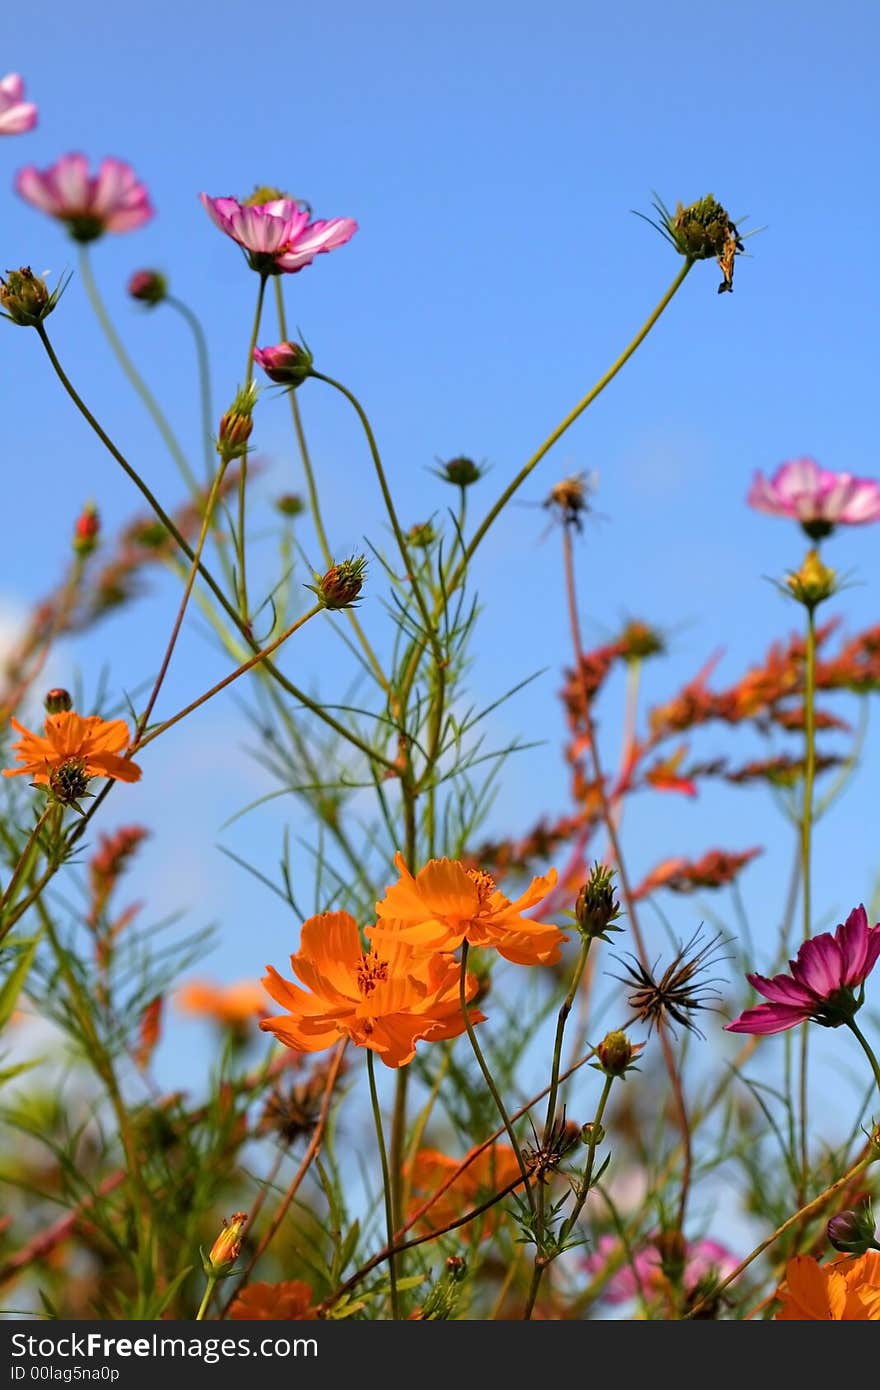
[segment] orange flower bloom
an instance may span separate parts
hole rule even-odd
[[[312,1291],[309,1285],[301,1281],[293,1280],[276,1283],[259,1282],[248,1285],[239,1293],[229,1309],[228,1317],[237,1320],[315,1320],[318,1314],[312,1304]]]
[[[385,939],[365,954],[356,922],[347,912],[331,912],[310,918],[302,927],[300,951],[291,957],[292,969],[306,989],[284,980],[271,965],[263,982],[271,997],[289,1011],[285,1015],[261,1020],[260,1028],[274,1033],[283,1044],[301,1052],[320,1051],[334,1044],[342,1034],[377,1053],[386,1066],[401,1067],[412,1060],[418,1039],[444,1040],[456,1037],[466,1029],[459,998],[459,969],[449,958],[418,953],[400,939]],[[468,975],[467,998],[472,998],[478,988],[476,978]],[[484,1015],[471,1010],[471,1021],[482,1022]]]
[[[871,1251],[860,1257],[844,1256],[823,1265],[810,1256],[796,1256],[787,1263],[786,1280],[776,1294],[783,1304],[776,1316],[777,1320],[880,1320],[880,1252]]]
[[[520,1168],[512,1147],[507,1144],[497,1144],[484,1150],[449,1186],[425,1213],[417,1225],[426,1230],[442,1229],[504,1188],[520,1176]],[[407,1171],[411,1194],[410,1215],[458,1168],[463,1160],[455,1159],[433,1149],[420,1149]],[[463,1229],[464,1236],[488,1238],[494,1230],[500,1203]]]
[[[222,1026],[241,1028],[253,1018],[266,1015],[268,1009],[263,989],[257,981],[241,981],[225,986],[206,981],[193,980],[181,987],[176,993],[176,1004],[181,1011],[196,1015],[207,1015]]]
[[[399,852],[394,859],[401,876],[375,908],[380,921],[367,932],[375,947],[392,937],[422,951],[454,952],[466,939],[472,946],[495,948],[507,959],[518,964],[552,964],[560,958],[559,944],[568,938],[553,924],[535,921],[521,914],[544,900],[558,879],[554,868],[546,876],[534,878],[525,892],[513,903],[499,891],[492,876],[482,870],[465,868],[460,862],[447,859],[432,859],[413,877]]]
[[[118,755],[128,746],[130,739],[128,726],[121,720],[106,721],[96,715],[82,717],[71,710],[47,715],[42,736],[29,731],[13,718],[10,723],[23,737],[11,747],[21,767],[2,770],[5,776],[28,775],[37,785],[48,785],[61,802],[71,803],[83,795],[89,780],[94,777],[104,777],[133,783],[141,778],[141,768],[132,761]]]

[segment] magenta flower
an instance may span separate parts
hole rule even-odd
[[[306,348],[298,344],[286,341],[275,346],[253,349],[253,359],[264,371],[271,381],[280,384],[294,387],[303,383],[310,373],[313,361],[312,356]]]
[[[89,176],[87,159],[79,153],[62,156],[55,165],[41,172],[29,165],[18,172],[15,186],[20,195],[35,207],[64,222],[74,240],[84,243],[97,239],[106,231],[124,232],[136,229],[154,215],[147,191],[128,164],[113,158],[103,159],[96,176]]]
[[[357,223],[348,217],[309,222],[309,211],[292,199],[280,198],[257,204],[243,204],[231,197],[212,198],[201,192],[201,202],[216,225],[243,249],[251,267],[263,275],[295,273],[311,263],[316,256],[347,243],[357,229]]]
[[[746,976],[751,985],[770,1002],[745,1010],[739,1018],[726,1026],[728,1031],[755,1034],[774,1034],[811,1020],[828,1027],[849,1023],[864,1000],[864,982],[880,956],[880,923],[870,928],[864,905],[851,912],[845,923],[838,926],[834,934],[824,933],[805,941],[800,948],[796,960],[789,962],[790,974],[781,974],[769,979],[757,974]]]
[[[837,524],[862,524],[880,519],[880,482],[868,479],[859,479],[848,473],[836,473],[821,468],[814,459],[807,457],[783,462],[770,480],[757,471],[746,500],[752,507],[765,513],[797,520],[812,539],[817,540],[827,536]]]
[[[11,73],[0,79],[0,135],[10,135],[28,132],[34,128],[37,122],[37,106],[33,103],[23,101],[24,85],[21,76],[16,73]]]
[[[638,1297],[648,1300],[662,1293],[666,1285],[661,1256],[654,1236],[644,1245],[632,1252],[632,1259],[627,1258],[620,1240],[615,1235],[607,1234],[599,1238],[594,1250],[583,1260],[584,1267],[591,1276],[599,1275],[613,1262],[617,1267],[602,1290],[602,1296],[608,1303],[622,1303]],[[687,1243],[683,1285],[686,1295],[692,1294],[698,1285],[711,1278],[721,1281],[737,1267],[738,1259],[720,1243],[709,1239],[698,1239]]]

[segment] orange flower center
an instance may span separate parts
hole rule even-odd
[[[388,962],[380,959],[373,951],[362,955],[357,971],[357,981],[359,990],[362,996],[367,997],[373,992],[378,984],[388,980],[389,968]]]
[[[485,904],[497,888],[494,878],[486,871],[479,869],[468,869],[467,874],[476,887],[481,907]]]

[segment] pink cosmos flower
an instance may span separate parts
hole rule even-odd
[[[663,1292],[666,1285],[660,1253],[654,1237],[633,1253],[631,1262],[625,1257],[622,1244],[616,1236],[608,1234],[600,1237],[595,1248],[583,1262],[587,1273],[593,1276],[600,1274],[610,1262],[623,1260],[604,1286],[601,1296],[609,1303],[622,1303],[638,1297],[650,1299]],[[687,1242],[683,1284],[686,1295],[692,1293],[700,1283],[710,1278],[721,1281],[735,1269],[740,1261],[720,1243],[708,1238]]]
[[[19,171],[16,180],[17,191],[29,203],[64,222],[74,240],[84,243],[97,239],[106,231],[124,232],[136,229],[154,215],[147,191],[126,162],[111,158],[103,159],[96,176],[89,176],[87,159],[82,154],[75,153],[60,157],[55,165],[41,172],[30,165]]]
[[[293,199],[279,198],[256,204],[243,204],[231,197],[212,198],[201,192],[200,200],[214,223],[243,249],[251,267],[263,275],[297,272],[312,262],[316,255],[335,249],[349,241],[357,229],[357,223],[348,217],[309,222],[310,212]]]
[[[799,521],[809,536],[816,541],[828,535],[836,524],[862,524],[880,519],[880,482],[868,479],[859,479],[848,473],[837,473],[821,468],[814,459],[806,457],[783,462],[770,480],[757,471],[746,500],[752,507],[767,514],[786,517]]]
[[[37,122],[37,106],[33,103],[23,101],[24,85],[21,76],[16,73],[11,73],[0,79],[0,135],[10,135],[28,132],[34,128]]]
[[[297,386],[307,379],[312,366],[313,358],[307,349],[296,343],[286,341],[278,345],[253,349],[253,359],[264,371],[270,380],[276,383],[291,386]]]
[[[757,974],[749,974],[746,979],[770,1002],[745,1010],[739,1018],[726,1026],[728,1031],[755,1034],[776,1034],[811,1019],[827,1027],[836,1027],[851,1020],[863,1001],[865,980],[880,956],[880,923],[870,928],[865,908],[860,904],[833,933],[823,933],[804,942],[798,952],[797,959],[789,962],[790,974],[781,974],[769,979]]]

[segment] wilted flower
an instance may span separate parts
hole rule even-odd
[[[590,511],[589,492],[586,474],[582,472],[564,479],[555,484],[542,504],[544,509],[554,509],[563,526],[571,528],[579,532],[583,530],[583,516]]]
[[[153,308],[164,301],[168,293],[168,282],[166,277],[157,270],[145,269],[134,273],[128,281],[127,290],[130,297]]]
[[[483,870],[465,868],[458,860],[432,859],[413,876],[399,852],[393,861],[401,877],[387,889],[385,898],[376,905],[379,922],[367,933],[376,944],[390,939],[406,942],[421,952],[454,952],[466,939],[471,946],[495,949],[508,960],[521,964],[552,964],[559,959],[560,944],[567,939],[554,924],[540,922],[524,915],[527,910],[540,904],[555,885],[558,876],[554,868],[545,876],[535,877],[524,893],[512,903],[498,888],[493,878]]]
[[[657,968],[648,969],[636,958],[631,956],[628,964],[622,962],[627,973],[616,978],[629,987],[635,986],[627,1001],[638,1019],[652,1027],[671,1026],[670,1020],[702,1037],[694,1017],[699,1011],[714,1008],[719,997],[715,977],[705,977],[703,973],[719,959],[717,951],[722,938],[718,934],[702,945],[699,930],[677,953],[662,975],[656,978]]]
[[[840,1257],[826,1264],[820,1264],[810,1255],[798,1255],[787,1262],[785,1281],[776,1294],[782,1306],[776,1316],[777,1320],[880,1320],[880,1253],[870,1252],[859,1257]]]
[[[656,198],[654,204],[659,220],[645,219],[652,223],[682,256],[691,261],[715,258],[722,269],[724,277],[718,292],[732,291],[734,258],[744,250],[742,239],[735,224],[727,212],[712,195],[708,194],[697,202],[686,207],[679,202],[674,213],[670,213],[661,200]]]
[[[153,211],[146,188],[136,177],[130,165],[114,158],[103,159],[96,176],[89,176],[87,159],[77,152],[62,157],[51,167],[41,172],[32,165],[20,170],[15,181],[20,195],[35,207],[64,222],[74,240],[85,243],[95,240],[105,232],[124,232],[136,229],[152,217]]]
[[[838,925],[834,934],[824,933],[803,942],[795,960],[789,961],[790,974],[780,974],[770,979],[757,974],[746,975],[749,983],[770,1002],[745,1010],[737,1020],[725,1026],[728,1031],[755,1034],[775,1034],[810,1020],[827,1027],[837,1027],[852,1020],[864,999],[864,983],[880,955],[880,924],[869,927],[865,907],[861,905],[850,913],[845,923]]]
[[[295,388],[302,384],[311,373],[313,358],[308,349],[299,344],[286,341],[275,346],[254,349],[253,359],[273,382]]]
[[[37,122],[37,107],[34,103],[23,101],[24,91],[23,80],[19,74],[11,73],[0,79],[0,135],[10,135],[28,132],[34,128]]]
[[[251,267],[263,275],[297,272],[312,262],[316,255],[335,249],[349,241],[357,229],[357,223],[348,217],[310,222],[310,212],[296,200],[280,197],[261,203],[242,203],[231,197],[211,197],[202,192],[199,198],[215,225],[242,248]]]
[[[28,775],[36,785],[46,785],[57,799],[65,804],[73,804],[84,794],[89,780],[96,776],[131,782],[139,781],[141,768],[131,760],[118,755],[130,744],[129,728],[123,720],[106,721],[96,715],[83,717],[71,710],[47,715],[44,726],[44,735],[37,735],[26,729],[13,718],[10,723],[23,737],[11,747],[22,767],[2,770],[5,776]]]
[[[749,505],[764,513],[798,521],[811,539],[819,540],[830,534],[836,524],[851,525],[862,524],[880,519],[880,481],[858,478],[847,472],[838,473],[824,469],[810,456],[782,462],[771,479],[767,479],[760,471],[756,472],[747,499]]]
[[[374,944],[365,953],[356,921],[346,912],[330,912],[311,918],[303,924],[299,951],[289,959],[295,974],[306,988],[285,980],[271,965],[263,982],[270,996],[288,1011],[283,1015],[263,1019],[259,1027],[274,1034],[281,1043],[299,1052],[323,1051],[344,1036],[376,1053],[386,1065],[395,1069],[412,1061],[418,1040],[444,1041],[458,1036],[466,1029],[460,1001],[458,965],[448,957],[420,955],[399,939]],[[466,982],[467,999],[473,999],[478,983],[471,975]],[[483,1015],[471,1010],[471,1022],[483,1021]]]
[[[67,284],[68,277],[61,280],[51,293],[44,279],[34,274],[30,267],[22,267],[18,270],[8,270],[6,279],[0,278],[0,304],[5,312],[4,316],[20,326],[39,326],[54,309]]]

